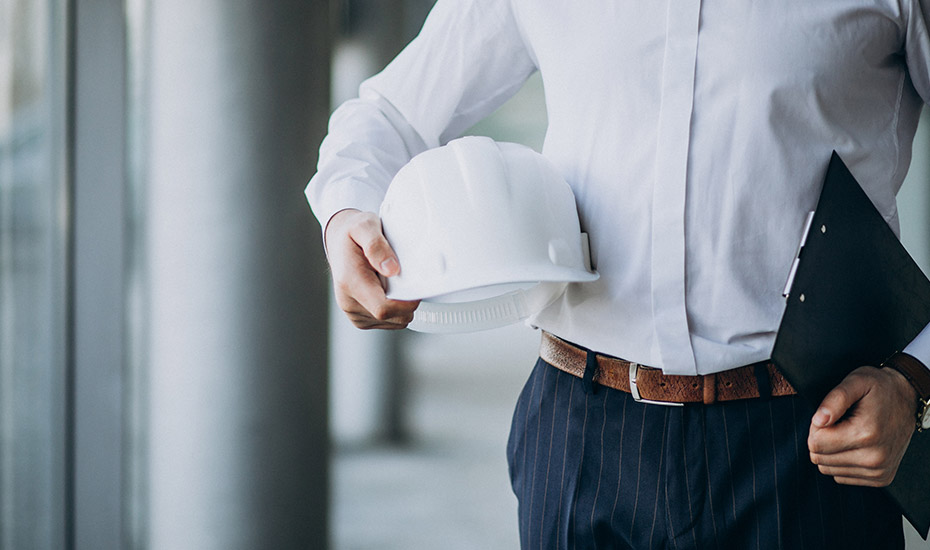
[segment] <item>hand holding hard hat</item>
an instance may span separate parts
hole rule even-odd
[[[338,212],[330,220],[326,227],[325,238],[327,245],[327,254],[333,278],[336,302],[356,327],[363,329],[403,329],[411,321],[418,302],[391,300],[386,297],[379,276],[388,277],[398,274],[400,270],[396,256],[382,234],[380,221],[376,214],[349,209]]]
[[[494,328],[520,321],[543,309],[561,295],[569,282],[593,281],[599,277],[590,267],[587,237],[581,232],[572,189],[545,158],[527,147],[511,143],[498,143],[486,137],[466,137],[416,156],[395,175],[382,204],[380,224],[375,214],[349,210],[337,213],[327,225],[326,240],[338,304],[358,328],[409,328],[425,332],[464,332]]]

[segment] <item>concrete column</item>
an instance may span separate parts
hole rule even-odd
[[[325,549],[328,545],[327,318],[326,271],[318,230],[301,193],[313,171],[328,112],[331,17],[329,1],[285,0],[157,0],[148,4],[147,152],[144,191],[144,261],[147,266],[147,362],[148,382],[147,546],[153,549]]]
[[[70,515],[67,528],[76,550],[120,548],[123,532],[121,503],[125,471],[123,428],[124,413],[125,303],[124,299],[126,254],[125,150],[125,80],[126,42],[121,0],[80,0],[72,3],[73,61],[72,74],[74,90],[72,122],[73,126],[71,220],[73,236],[71,256],[72,362],[68,383],[70,395],[66,408],[71,417],[66,452],[70,478],[65,489]]]

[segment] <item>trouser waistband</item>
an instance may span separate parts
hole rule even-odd
[[[769,360],[713,374],[692,376],[666,375],[661,370],[586,350],[547,332],[543,332],[539,356],[547,363],[565,372],[583,379],[586,384],[598,384],[632,394],[637,401],[667,405],[678,405],[686,403],[698,403],[711,404],[716,402],[774,396],[795,395],[796,391]]]

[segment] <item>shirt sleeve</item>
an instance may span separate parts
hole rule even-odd
[[[904,53],[909,75],[914,87],[925,103],[930,103],[930,35],[927,24],[930,19],[930,0],[908,0],[908,6]]]
[[[347,208],[377,211],[393,175],[415,155],[453,139],[511,97],[537,68],[526,46],[508,0],[438,0],[417,37],[381,72],[363,83],[358,97],[343,104],[331,116],[328,133],[321,145],[317,172],[306,187],[306,196],[316,217],[324,227],[333,214]]]

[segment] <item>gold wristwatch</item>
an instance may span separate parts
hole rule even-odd
[[[930,430],[930,370],[920,361],[907,353],[897,352],[885,361],[881,366],[893,368],[902,374],[914,388],[918,396],[916,420],[917,431]]]

